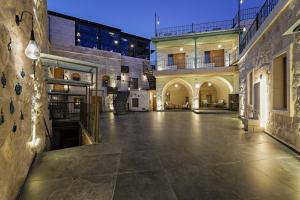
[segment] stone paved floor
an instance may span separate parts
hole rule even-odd
[[[240,199],[282,200],[295,199],[300,199],[300,157],[276,141],[265,134],[245,134],[242,129],[241,122],[233,115],[199,115],[189,112],[162,112],[158,113],[134,113],[122,116],[103,115],[101,119],[101,127],[104,143],[100,144],[44,153],[36,162],[26,184],[22,199],[29,200],[118,200],[174,200],[227,199],[231,200]]]

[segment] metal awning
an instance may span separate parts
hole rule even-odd
[[[78,60],[65,57],[41,53],[41,57],[40,58],[43,66],[46,67],[59,67],[63,69],[80,72],[87,73],[89,73],[96,72],[96,68],[97,69],[104,67],[99,65],[101,64],[95,64],[95,63]]]
[[[76,81],[72,80],[60,79],[48,78],[47,81],[48,84],[52,84],[65,85],[73,86],[86,87],[91,85],[91,83],[90,82],[82,81]]]

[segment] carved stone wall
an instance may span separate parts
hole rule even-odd
[[[33,158],[35,154],[43,150],[46,142],[46,135],[43,117],[47,120],[48,116],[46,85],[44,81],[44,71],[38,60],[35,65],[36,71],[35,78],[33,75],[33,64],[31,60],[26,57],[24,52],[30,38],[31,26],[31,15],[24,14],[23,22],[17,27],[14,16],[25,10],[34,14],[34,30],[36,39],[42,52],[48,53],[47,24],[47,6],[45,0],[0,0],[0,79],[5,76],[6,82],[5,88],[0,83],[0,118],[4,117],[4,123],[1,119],[0,132],[0,199],[5,200],[15,199],[24,180],[27,174]],[[15,86],[19,83],[22,87],[22,91],[20,95],[15,94]],[[8,45],[11,40],[11,51],[8,50]],[[25,72],[25,75],[21,71]]]
[[[240,115],[247,117],[250,117],[250,109],[248,104],[247,95],[249,89],[247,86],[247,75],[251,71],[253,71],[254,83],[259,82],[263,75],[266,79],[267,88],[266,91],[266,98],[268,114],[268,118],[265,129],[272,134],[293,146],[299,150],[300,148],[300,81],[300,46],[299,42],[300,34],[283,35],[300,17],[300,1],[296,0],[290,0],[287,6],[276,20],[259,39],[255,45],[250,49],[239,63],[240,77]],[[273,87],[273,59],[282,53],[287,53],[288,63],[290,67],[290,82],[288,108],[287,112],[280,112],[273,110],[272,100],[273,101],[272,89]]]

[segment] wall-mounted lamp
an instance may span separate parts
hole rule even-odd
[[[33,14],[27,11],[23,11],[21,14],[21,16],[17,15],[16,15],[15,19],[16,21],[16,25],[17,23],[18,27],[23,20],[23,18],[24,14],[28,14],[31,15],[32,23],[32,28],[31,33],[30,40],[28,44],[26,49],[25,50],[25,55],[29,58],[33,60],[37,60],[40,56],[40,51],[36,42],[35,39],[33,27]]]

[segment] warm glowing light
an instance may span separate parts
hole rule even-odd
[[[219,49],[223,47],[222,46],[220,43],[218,46]]]
[[[200,88],[200,84],[198,82],[195,86],[196,89],[199,89]]]
[[[182,52],[184,50],[181,46],[180,51]]]
[[[40,56],[40,51],[35,40],[34,39],[34,38],[30,40],[28,46],[27,44],[27,48],[25,50],[25,55],[29,58],[33,60],[37,60]]]
[[[208,85],[210,88],[212,85],[212,83],[209,82]]]
[[[175,88],[178,88],[180,86],[177,84],[175,84]]]
[[[259,116],[260,123],[260,127],[265,128],[266,128],[267,123],[268,119],[268,106],[267,92],[267,88],[266,77],[264,76],[261,77],[260,86],[260,118]]]

